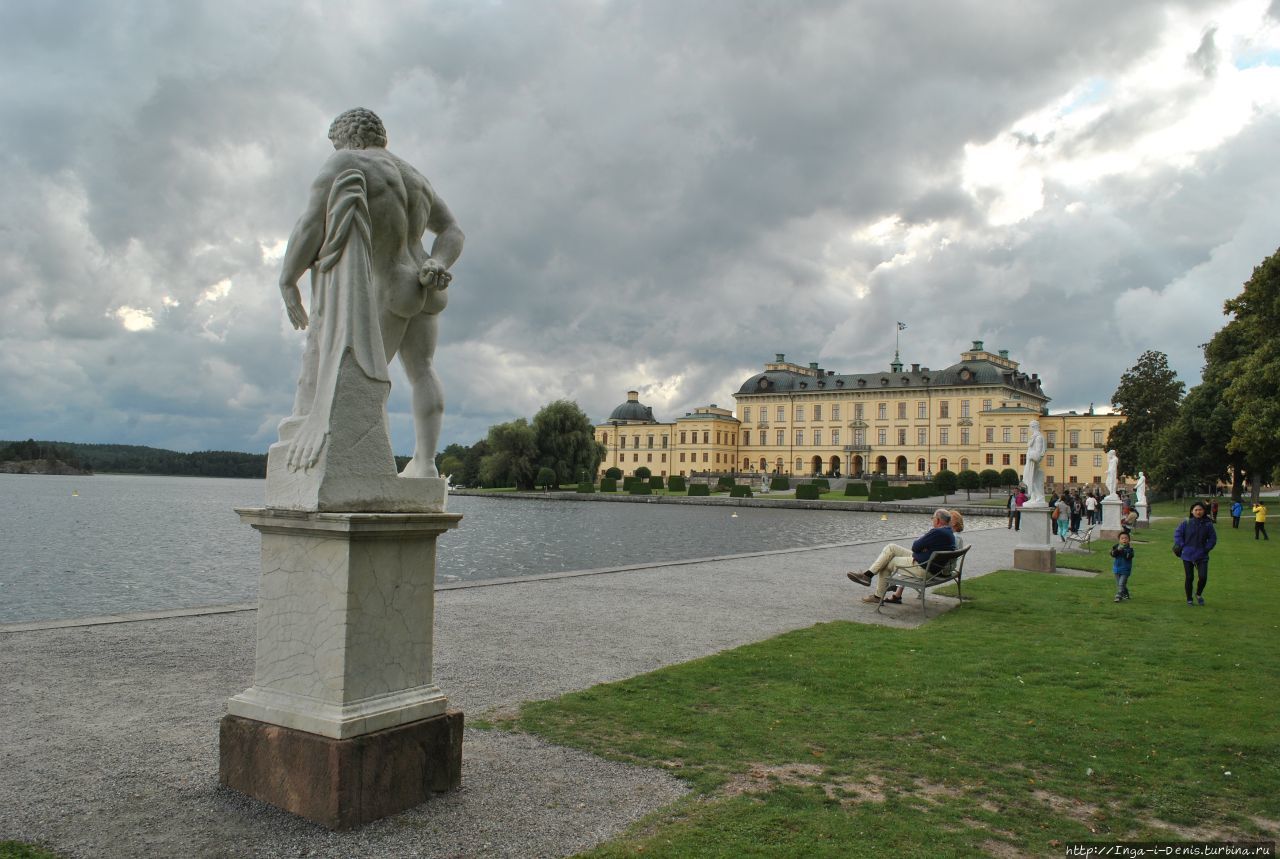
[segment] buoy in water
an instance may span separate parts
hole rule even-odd
[[[738,514],[735,512],[734,511],[731,515],[731,518],[738,518]]]
[[[887,514],[882,513],[881,520],[882,521],[887,521],[888,519]]]

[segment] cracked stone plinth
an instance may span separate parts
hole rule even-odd
[[[461,515],[437,513],[311,513],[264,508],[237,509],[243,521],[262,533],[262,570],[257,621],[257,643],[253,686],[228,701],[229,714],[341,740],[440,715],[446,711],[447,699],[432,679],[432,649],[436,538],[459,523]]]

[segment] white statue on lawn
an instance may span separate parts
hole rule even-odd
[[[1107,452],[1107,460],[1108,460],[1105,484],[1108,490],[1108,494],[1105,500],[1118,500],[1118,478],[1119,462],[1117,453],[1113,448]]]
[[[1144,472],[1140,471],[1134,488],[1135,502],[1136,505],[1143,506],[1147,504],[1147,500],[1146,489],[1147,483]]]
[[[1044,492],[1044,473],[1041,465],[1046,449],[1046,443],[1036,419],[1029,422],[1030,437],[1028,443],[1022,480],[1027,489],[1028,497],[1023,506],[1030,507],[1046,507]]]

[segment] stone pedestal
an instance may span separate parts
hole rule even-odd
[[[1101,502],[1103,514],[1100,535],[1101,539],[1109,541],[1117,540],[1122,530],[1121,520],[1123,511],[1123,502],[1118,498],[1108,497]]]
[[[1142,529],[1149,528],[1150,524],[1149,515],[1149,509],[1147,504],[1145,502],[1134,505],[1138,515],[1138,520],[1135,527]]]
[[[1021,509],[1020,541],[1014,550],[1013,565],[1015,569],[1045,572],[1056,572],[1056,550],[1050,542],[1051,526],[1051,507],[1024,505]]]
[[[445,774],[460,772],[461,712],[446,717],[447,699],[431,678],[436,538],[459,523],[461,515],[441,513],[332,513],[252,508],[236,511],[262,535],[262,570],[257,621],[257,645],[253,686],[228,701],[228,718],[223,723],[220,768],[222,783],[330,827],[357,825],[420,802],[429,791],[413,785],[438,785]],[[456,730],[458,763],[452,763],[454,742],[438,739]],[[387,784],[397,785],[395,798],[381,795]],[[304,790],[295,772],[312,773]],[[394,767],[379,775],[394,757]]]

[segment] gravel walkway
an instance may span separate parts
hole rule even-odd
[[[252,681],[255,613],[244,610],[60,628],[0,630],[0,683],[4,729],[0,743],[0,837],[40,843],[71,857],[555,857],[573,854],[617,835],[630,823],[684,795],[684,785],[663,773],[610,762],[505,731],[466,731],[462,789],[352,833],[336,834],[228,790],[217,783],[217,723],[228,699]],[[880,616],[857,599],[868,592],[846,581],[844,571],[866,566],[881,543],[793,551],[441,588],[437,598],[436,681],[471,718],[703,656],[822,621],[849,620],[909,628],[920,624],[918,602],[887,609]],[[967,578],[1010,565],[1015,540],[1002,522],[970,522]],[[903,517],[904,531],[922,531],[925,517]],[[930,595],[931,617],[955,601]]]

